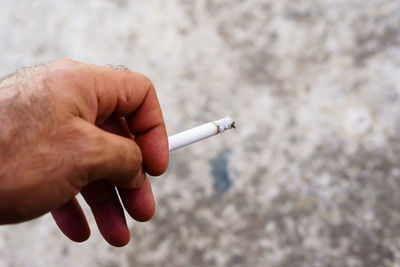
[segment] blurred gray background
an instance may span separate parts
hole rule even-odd
[[[34,1],[0,0],[0,77],[21,67],[67,58],[98,64],[123,64],[150,77],[155,84],[170,134],[228,115],[237,120],[239,129],[172,153],[169,170],[161,177],[151,179],[158,204],[155,218],[149,223],[129,222],[132,232],[131,242],[124,248],[111,248],[100,236],[91,215],[87,213],[93,233],[87,242],[80,244],[70,241],[59,231],[49,215],[27,223],[0,227],[0,266],[147,266],[400,266],[400,2],[387,0],[255,0],[243,1],[213,0],[148,0]]]

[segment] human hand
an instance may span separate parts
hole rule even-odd
[[[45,65],[29,68],[7,77],[0,81],[0,119],[2,123],[0,130],[0,224],[19,222],[35,218],[50,211],[61,231],[72,240],[79,242],[86,240],[90,234],[89,226],[75,196],[80,192],[91,209],[101,234],[113,246],[123,246],[129,242],[130,234],[126,224],[122,206],[117,195],[118,191],[124,207],[133,219],[143,221],[150,220],[156,210],[150,183],[146,177],[146,172],[154,176],[162,174],[168,166],[168,144],[166,131],[161,111],[154,88],[149,80],[140,74],[125,70],[121,70],[80,63],[69,60],[64,60]]]

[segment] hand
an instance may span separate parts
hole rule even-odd
[[[101,234],[112,246],[123,246],[129,242],[130,234],[127,227],[122,207],[117,195],[118,191],[124,207],[130,216],[139,221],[150,220],[154,213],[155,205],[150,184],[146,176],[146,172],[152,175],[160,175],[166,170],[168,163],[168,142],[163,118],[154,88],[149,80],[141,74],[127,71],[63,60],[46,65],[29,68],[7,77],[0,82],[0,120],[2,124],[0,128],[0,224],[20,222],[34,218],[51,211],[58,226],[70,239],[79,242],[86,240],[91,233],[84,215],[75,197],[78,193],[82,194],[92,211]]]

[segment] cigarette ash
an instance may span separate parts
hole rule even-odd
[[[210,160],[211,168],[212,166],[213,184],[214,193],[213,197],[218,198],[222,197],[230,188],[232,184],[232,182],[229,176],[228,169],[228,158],[231,153],[232,152],[228,149],[218,154],[214,159]]]
[[[213,122],[218,128],[218,132],[221,133],[227,130],[232,128],[236,128],[235,123],[235,122],[232,118],[228,117],[226,117],[221,119]]]

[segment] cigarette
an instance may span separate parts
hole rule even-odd
[[[227,130],[235,127],[235,121],[228,117],[226,117],[219,120],[203,124],[194,128],[184,131],[168,137],[169,145],[169,150],[170,152],[183,147],[199,141],[205,139],[223,132]]]

